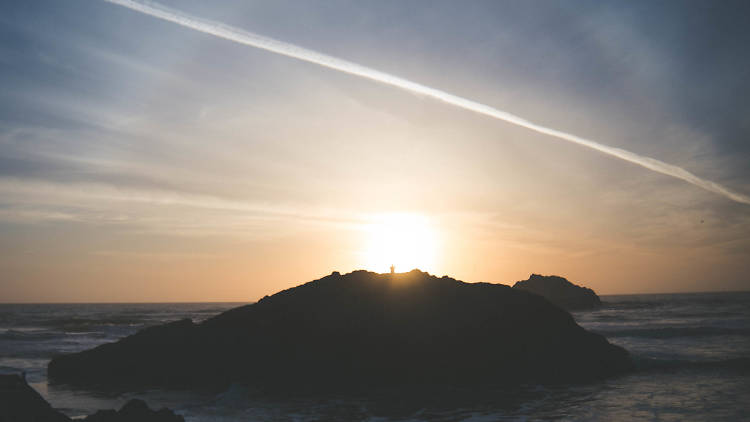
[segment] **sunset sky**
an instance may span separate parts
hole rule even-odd
[[[586,148],[376,82],[226,40],[98,0],[30,1],[1,3],[0,9],[0,302],[249,301],[336,271],[419,269],[468,281],[512,283],[535,273],[560,275],[603,294],[750,289],[750,206],[679,180]],[[338,57],[504,110],[544,125],[675,165],[743,195],[750,195],[750,7],[747,2],[553,1],[165,1],[160,3],[188,14]]]

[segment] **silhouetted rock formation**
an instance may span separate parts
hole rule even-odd
[[[440,278],[415,270],[409,273],[385,274],[357,271],[345,275],[335,274],[263,298],[257,303],[229,310],[198,325],[186,320],[149,328],[116,342],[78,353],[54,358],[49,365],[49,376],[56,381],[89,385],[95,384],[121,387],[155,385],[189,388],[224,387],[233,382],[243,382],[266,388],[288,390],[304,386],[337,389],[353,387],[365,388],[400,383],[469,384],[486,383],[511,385],[527,382],[563,382],[592,380],[632,370],[632,363],[627,352],[577,325],[570,314],[536,295],[506,286],[483,283],[469,284],[446,277]]]
[[[85,422],[184,422],[184,417],[174,414],[171,410],[164,408],[157,411],[151,410],[144,401],[137,399],[132,399],[125,404],[119,411],[111,410],[100,410],[84,419]]]
[[[30,387],[22,377],[17,375],[0,375],[0,422],[72,422],[71,418],[55,410],[51,406],[37,391]],[[111,410],[101,410],[85,418],[84,421],[91,422],[184,422],[184,418],[165,408],[158,411],[152,411],[142,400],[134,399],[126,403],[119,411]]]
[[[0,422],[71,422],[70,418],[52,408],[48,402],[35,390],[29,386],[21,376],[15,375],[0,375]]]
[[[549,301],[562,308],[569,310],[574,310],[591,309],[601,306],[601,302],[599,298],[592,289],[576,285],[570,282],[565,278],[557,276],[543,276],[536,274],[532,274],[528,280],[516,282],[513,286],[514,289],[522,290],[543,296]]]

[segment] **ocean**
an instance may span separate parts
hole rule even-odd
[[[325,420],[362,421],[528,421],[536,420],[721,421],[750,420],[750,292],[714,293],[627,295],[601,296],[605,306],[599,309],[572,313],[577,322],[587,329],[605,335],[610,342],[624,347],[632,354],[638,369],[635,373],[589,384],[544,386],[528,385],[510,390],[472,390],[405,392],[396,390],[373,397],[332,396],[310,397],[270,397],[235,384],[220,394],[195,392],[152,390],[121,393],[84,390],[48,383],[45,367],[53,355],[83,350],[129,335],[144,327],[185,318],[201,321],[241,303],[131,304],[0,304],[0,373],[26,373],[28,382],[56,408],[72,417],[81,417],[103,408],[118,408],[131,398],[143,398],[153,407],[170,407],[190,422],[219,421],[302,421]]]

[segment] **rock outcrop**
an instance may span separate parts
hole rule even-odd
[[[71,419],[59,412],[53,409],[50,405],[38,392],[28,385],[22,377],[18,375],[0,375],[0,422],[71,422]]]
[[[119,411],[111,410],[100,410],[84,419],[85,422],[184,422],[184,418],[165,408],[157,411],[150,409],[144,401],[137,399],[132,399],[125,404]]]
[[[601,302],[599,298],[592,289],[576,285],[570,282],[565,278],[557,276],[544,276],[536,274],[532,274],[528,280],[519,281],[514,284],[512,288],[533,293],[542,296],[551,302],[560,307],[567,310],[575,310],[592,309],[601,306]]]
[[[234,382],[285,390],[304,387],[339,389],[411,384],[475,385],[482,383],[509,385],[530,382],[550,383],[593,380],[629,371],[633,366],[627,351],[577,325],[570,314],[536,295],[502,285],[482,283],[472,284],[417,271],[386,275],[359,270],[342,276],[338,273],[265,297],[257,303],[233,309],[198,324],[185,320],[145,329],[124,339],[86,351],[54,358],[47,369],[51,380],[76,384],[125,387],[168,386],[187,388],[223,388]]]
[[[50,404],[19,375],[0,375],[0,422],[72,422],[71,418],[52,408]],[[134,399],[126,403],[119,411],[111,410],[100,410],[82,420],[89,422],[184,422],[184,418],[165,408],[157,411],[151,410],[142,400]]]

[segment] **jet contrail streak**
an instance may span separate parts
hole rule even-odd
[[[695,175],[680,167],[622,149],[604,145],[588,139],[537,124],[507,112],[433,88],[351,62],[291,44],[248,32],[238,28],[188,15],[180,11],[151,2],[127,0],[104,0],[111,3],[192,29],[242,44],[262,49],[372,80],[436,99],[461,108],[491,117],[547,135],[587,147],[641,166],[654,171],[683,180],[702,188],[741,203],[750,204],[750,196],[735,192],[721,185]]]

